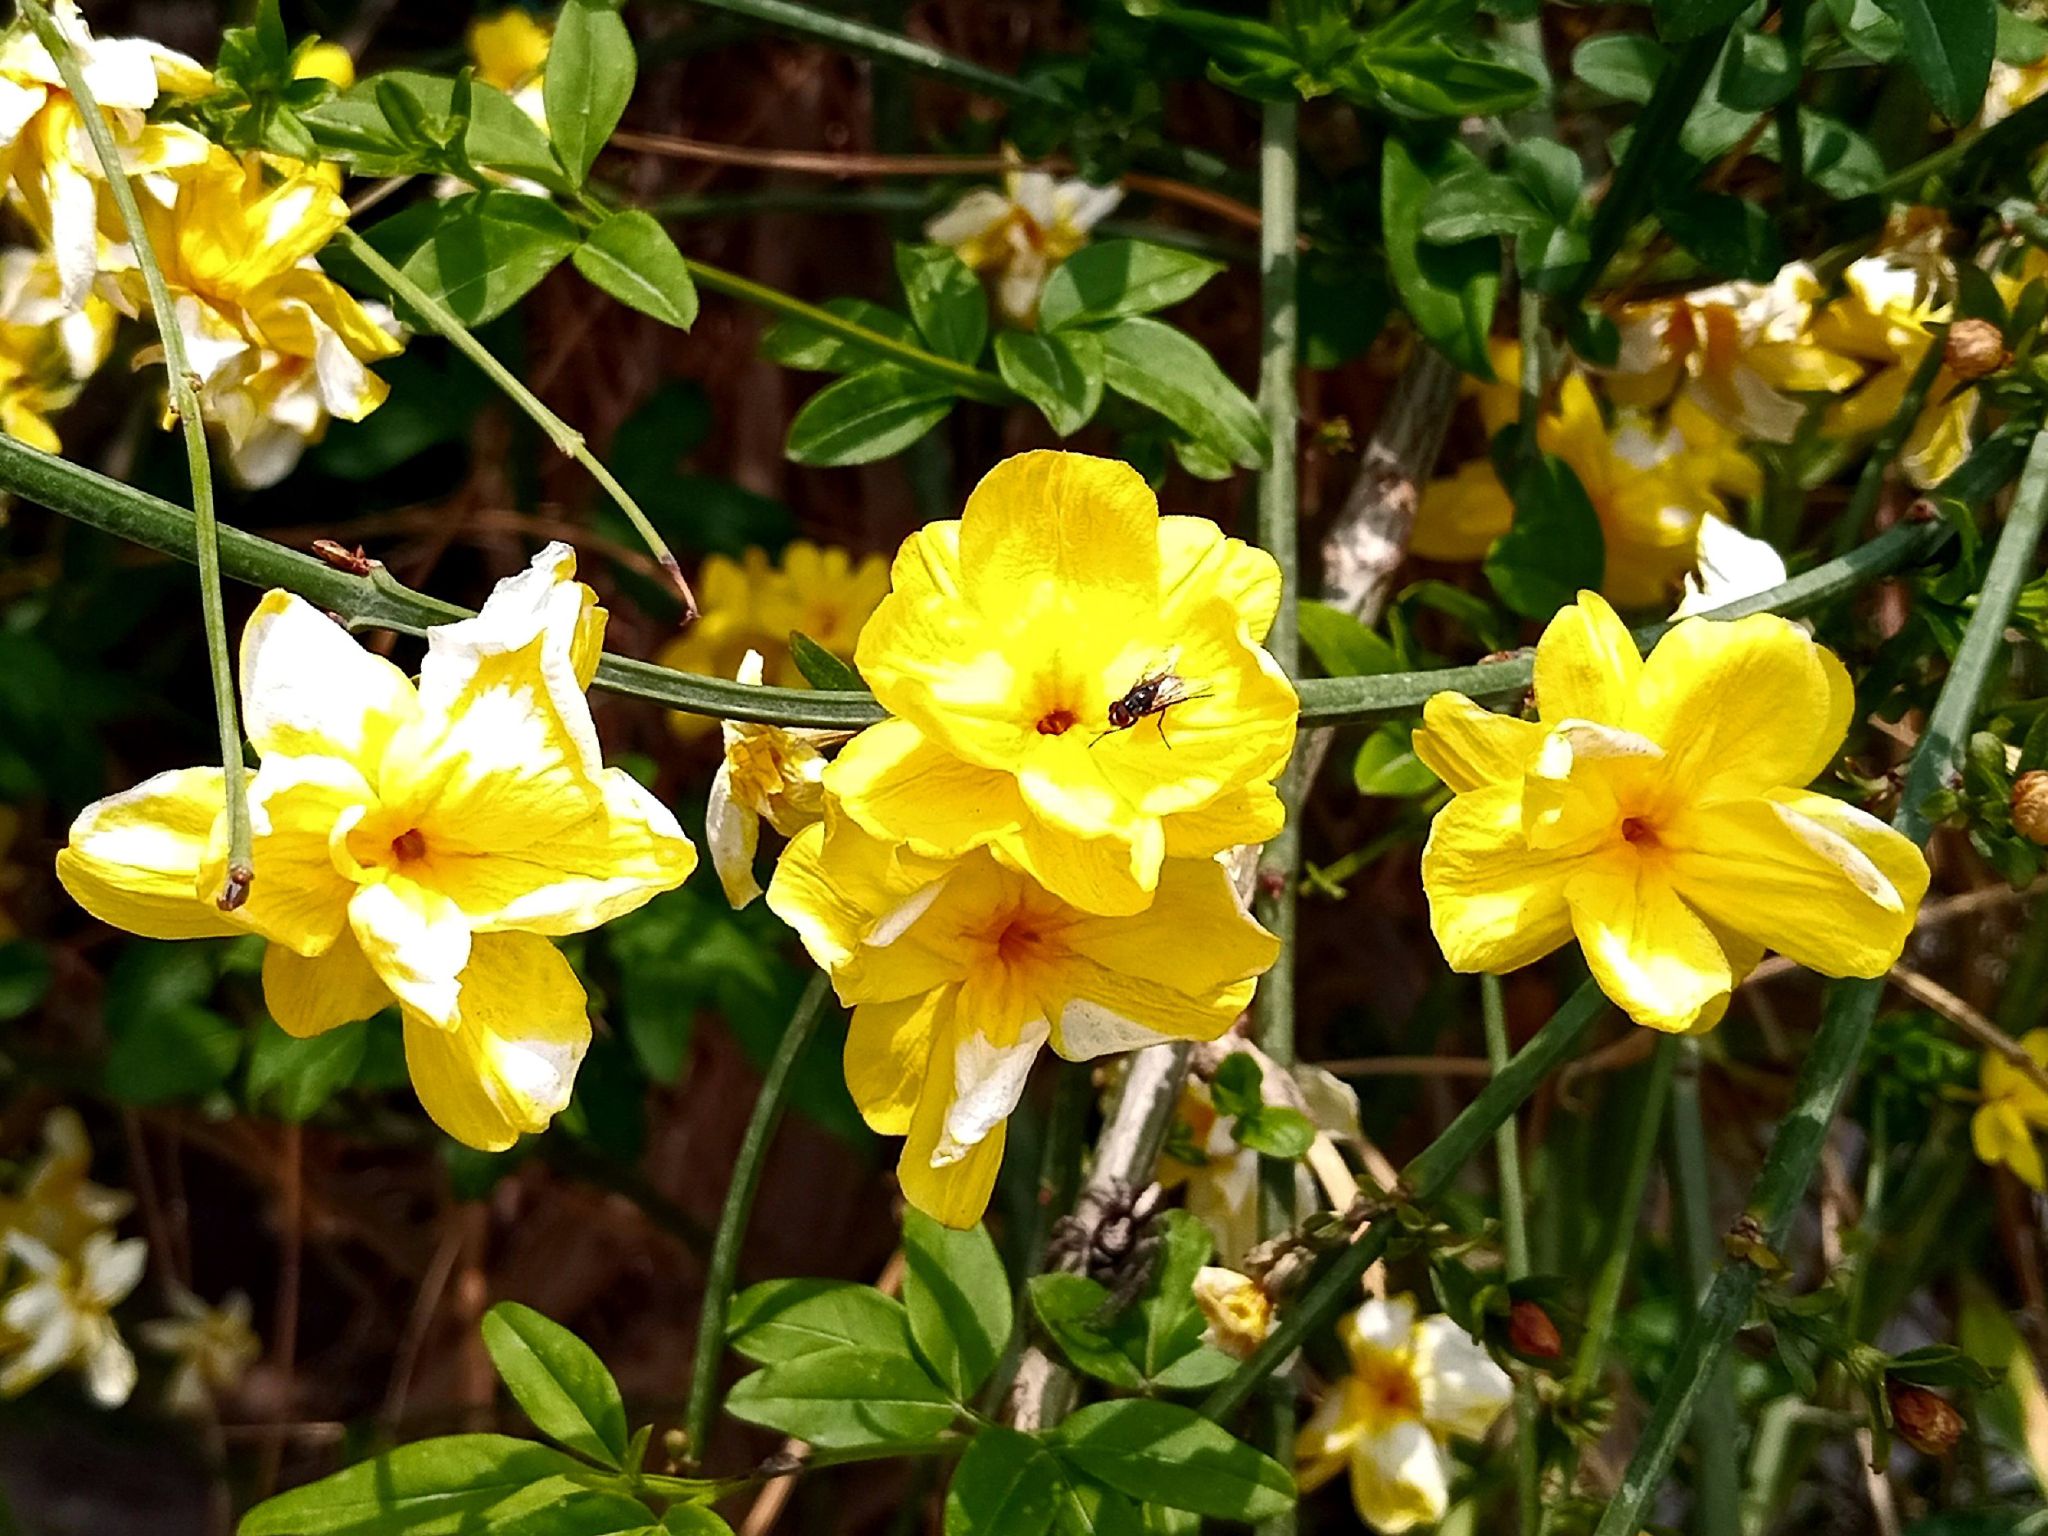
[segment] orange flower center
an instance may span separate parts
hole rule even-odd
[[[1653,849],[1660,845],[1655,829],[1646,818],[1631,816],[1624,819],[1621,826],[1621,832],[1625,841],[1640,849]]]
[[[1077,724],[1078,718],[1072,709],[1060,706],[1046,712],[1036,721],[1036,730],[1040,735],[1055,736],[1062,735]]]
[[[401,864],[417,861],[425,857],[427,850],[426,839],[417,828],[409,829],[393,839],[390,846],[393,854]]]

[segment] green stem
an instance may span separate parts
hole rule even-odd
[[[1698,1040],[1688,1037],[1678,1041],[1679,1062],[1671,1084],[1670,1172],[1675,1215],[1674,1228],[1688,1311],[1696,1308],[1711,1282],[1716,1255],[1708,1161],[1699,1088],[1700,1052]],[[1696,1463],[1694,1490],[1698,1536],[1740,1536],[1741,1475],[1736,1453],[1738,1425],[1731,1364],[1724,1360],[1715,1370],[1703,1393],[1692,1436]]]
[[[1781,207],[1796,210],[1805,199],[1806,183],[1799,91],[1795,88],[1776,106],[1774,116],[1778,132],[1781,173]],[[1780,39],[1788,46],[1795,62],[1803,57],[1803,44],[1807,28],[1808,0],[1780,0]]]
[[[1607,1010],[1607,999],[1590,979],[1577,990],[1437,1138],[1403,1168],[1399,1198],[1425,1205],[1441,1196],[1467,1162],[1531,1094],[1552,1069],[1573,1054],[1584,1035]],[[1201,1411],[1214,1420],[1230,1415],[1313,1332],[1354,1302],[1361,1277],[1383,1254],[1398,1222],[1388,1212],[1375,1217],[1361,1236],[1327,1262],[1279,1319],[1265,1343],[1202,1403]]]
[[[1589,254],[1584,267],[1558,297],[1559,311],[1570,311],[1591,292],[1622,245],[1649,200],[1655,176],[1661,171],[1684,123],[1699,99],[1729,34],[1726,23],[1684,45],[1659,76],[1652,95],[1632,124],[1628,146],[1594,215],[1588,235]]]
[[[1659,1145],[1665,1102],[1677,1057],[1677,1039],[1666,1035],[1657,1041],[1628,1147],[1628,1158],[1613,1206],[1614,1226],[1588,1299],[1584,1330],[1567,1388],[1573,1397],[1582,1399],[1596,1386],[1630,1267],[1650,1168]]]
[[[1544,334],[1542,318],[1542,298],[1534,289],[1524,286],[1518,295],[1518,333],[1520,352],[1519,404],[1515,456],[1518,466],[1535,461],[1539,451],[1539,430],[1541,406],[1545,385],[1542,345]]]
[[[1525,1278],[1530,1272],[1529,1242],[1518,1123],[1511,1113],[1494,1133],[1506,1278],[1511,1282]],[[1533,1536],[1540,1524],[1540,1459],[1537,1439],[1538,1409],[1534,1379],[1525,1365],[1515,1369],[1516,1460],[1519,1530],[1526,1536]],[[1508,1064],[1510,1055],[1503,991],[1499,977],[1488,974],[1480,977],[1482,1012],[1488,1061],[1496,1077]]]
[[[2005,627],[2048,522],[2048,431],[2036,433],[2015,498],[1961,645],[1909,766],[1895,827],[1921,845],[1931,830],[1920,809],[1957,769],[1980,696],[2003,649]],[[1789,1111],[1774,1137],[1748,1204],[1748,1214],[1767,1249],[1783,1244],[1811,1181],[1829,1128],[1862,1052],[1886,984],[1881,978],[1837,983],[1807,1056]],[[1719,1270],[1684,1340],[1618,1490],[1594,1536],[1634,1536],[1700,1399],[1747,1312],[1761,1278],[1756,1264],[1744,1259]]]
[[[1874,439],[1852,495],[1835,527],[1832,552],[1839,554],[1852,547],[1869,522],[1894,461],[1920,417],[1945,356],[1944,336],[1931,337],[1908,382],[1897,410]]]
[[[724,1351],[727,1315],[746,1227],[765,1163],[766,1154],[786,1104],[793,1069],[829,1009],[831,990],[828,977],[822,971],[811,977],[768,1067],[732,1169],[708,1267],[686,1412],[687,1455],[700,1462],[705,1453],[719,1397],[719,1370]]]
[[[352,630],[385,629],[411,635],[470,616],[472,611],[407,588],[381,569],[361,577],[228,525],[218,530],[222,574],[237,580],[292,591],[338,615]],[[194,559],[194,513],[103,475],[0,434],[0,490],[134,543],[177,558]],[[880,721],[884,713],[867,693],[752,687],[607,654],[596,675],[597,686],[674,709],[737,720],[852,731]],[[1497,662],[1369,677],[1302,680],[1298,685],[1304,726],[1366,721],[1413,712],[1437,691],[1454,690],[1482,700],[1518,698],[1530,685],[1533,664],[1527,655]],[[1849,552],[1764,593],[1714,610],[1723,619],[1764,611],[1796,616],[1816,609],[1932,555],[1951,534],[1945,522],[1902,522]],[[2003,466],[2010,440],[1995,433],[1940,492],[1972,505],[2004,484],[1989,468]],[[1668,625],[1638,630],[1638,643],[1648,646]]]
[[[344,226],[335,237],[345,250],[430,324],[431,328],[470,360],[546,434],[556,449],[585,467],[624,514],[678,591],[684,603],[686,620],[696,615],[695,598],[674,555],[639,505],[587,446],[582,434],[553,412],[464,326],[441,301],[428,293],[354,231]]]
[[[73,97],[132,248],[158,328],[165,359],[169,397],[181,428],[194,501],[186,551],[195,558],[200,580],[201,603],[224,784],[228,843],[225,882],[215,901],[222,910],[235,910],[246,901],[253,879],[252,832],[245,777],[244,749],[227,637],[217,519],[208,446],[196,385],[174,305],[105,114],[99,107],[72,48],[40,0],[23,0],[20,10],[55,63],[67,90]]]

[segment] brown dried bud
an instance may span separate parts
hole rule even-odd
[[[1984,319],[1965,319],[1954,322],[1947,335],[1944,360],[1947,368],[1962,380],[1969,381],[1984,377],[2005,368],[2011,359],[1999,327]]]
[[[1948,1399],[1930,1389],[1887,1376],[1886,1391],[1895,1430],[1904,1441],[1922,1454],[1935,1457],[1945,1457],[1959,1441],[1965,1428],[1964,1418]]]
[[[1555,1359],[1562,1354],[1562,1340],[1553,1320],[1541,1306],[1531,1300],[1519,1300],[1513,1303],[1509,1316],[1508,1341],[1511,1349],[1523,1356],[1535,1359]]]
[[[2019,775],[2014,784],[2011,803],[2011,816],[2015,831],[2035,844],[2048,846],[2048,772],[2035,770]]]

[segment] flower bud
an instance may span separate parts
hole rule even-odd
[[[1511,1307],[1508,1325],[1508,1344],[1513,1351],[1528,1358],[1548,1360],[1557,1358],[1562,1352],[1562,1341],[1556,1325],[1546,1311],[1533,1300],[1517,1300]]]
[[[1954,322],[1947,335],[1944,361],[1949,370],[1963,381],[1974,380],[1999,371],[2011,361],[1999,327],[1984,319],[1965,319]]]
[[[2014,828],[2019,834],[2035,844],[2048,846],[2048,772],[2033,770],[2019,776],[2014,783],[2011,802],[2011,815]]]
[[[1203,1341],[1239,1360],[1248,1359],[1265,1340],[1272,1324],[1273,1308],[1269,1295],[1258,1283],[1231,1269],[1209,1266],[1199,1269],[1192,1286],[1194,1299],[1208,1322]]]
[[[1886,1391],[1895,1430],[1904,1441],[1922,1454],[1935,1457],[1945,1457],[1958,1442],[1965,1428],[1964,1418],[1948,1399],[1930,1389],[1887,1376]]]

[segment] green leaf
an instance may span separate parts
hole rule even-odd
[[[1739,111],[1756,112],[1769,111],[1796,91],[1800,77],[1800,60],[1784,37],[1772,33],[1742,32],[1727,56],[1718,81],[1718,98],[1723,105]]]
[[[948,414],[955,398],[950,390],[924,376],[891,365],[874,365],[842,378],[811,397],[792,419],[785,451],[791,461],[814,465],[849,465],[869,462],[898,452],[926,434]]]
[[[787,367],[808,371],[851,372],[875,363],[881,354],[857,342],[798,319],[779,321],[765,333],[760,344],[763,355]],[[818,306],[831,314],[913,348],[920,345],[919,333],[905,317],[872,302],[855,298],[833,298]]]
[[[1431,246],[1420,243],[1421,220],[1435,183],[1478,164],[1470,151],[1448,141],[1417,152],[1398,137],[1388,136],[1382,152],[1381,208],[1387,259],[1397,293],[1419,332],[1464,371],[1486,380],[1494,377],[1486,348],[1500,283],[1500,257],[1497,243],[1489,239],[1452,246]]]
[[[913,320],[928,347],[940,355],[971,364],[979,358],[988,336],[988,309],[986,293],[973,271],[948,246],[898,244],[895,249],[895,267]]]
[[[626,210],[609,215],[571,255],[574,266],[588,281],[628,306],[676,328],[688,331],[698,313],[698,295],[685,260],[661,225],[644,210]]]
[[[449,119],[456,105],[455,80],[418,71],[400,70],[372,76],[296,114],[323,157],[338,160],[367,176],[438,169],[445,157],[435,146],[406,137],[410,123],[394,123],[385,104],[400,100],[415,114],[430,119]],[[531,179],[555,190],[568,190],[568,182],[546,136],[504,92],[472,79],[469,89],[468,124],[460,146],[462,159],[476,167]]]
[[[618,124],[634,88],[638,63],[630,34],[616,7],[599,0],[567,0],[557,18],[543,79],[543,100],[550,138],[574,185],[581,186],[592,163]]]
[[[1572,72],[1593,90],[1617,100],[1640,105],[1649,101],[1659,76],[1670,61],[1670,52],[1650,37],[1637,33],[1616,33],[1591,37],[1577,47],[1572,60]]]
[[[794,1278],[760,1282],[739,1294],[728,1313],[728,1340],[734,1351],[757,1363],[773,1364],[832,1348],[851,1347],[909,1356],[910,1343],[907,1318],[902,1303],[868,1286],[820,1279]]]
[[[1267,1105],[1251,1115],[1241,1117],[1234,1128],[1235,1139],[1242,1145],[1266,1157],[1292,1161],[1306,1153],[1315,1140],[1315,1128],[1305,1115],[1287,1106]]]
[[[23,1016],[39,1005],[51,985],[51,972],[48,957],[41,947],[25,940],[11,940],[0,944],[0,1021],[11,1020]]]
[[[733,1416],[830,1449],[932,1438],[953,1423],[957,1410],[948,1393],[918,1362],[905,1355],[862,1348],[823,1350],[769,1366],[742,1379],[733,1388],[726,1405]]]
[[[1367,628],[1354,616],[1320,601],[1305,598],[1299,605],[1300,636],[1326,674],[1335,677],[1377,675],[1400,670],[1399,659],[1390,643]]]
[[[1150,1384],[1154,1389],[1175,1392],[1204,1391],[1218,1384],[1233,1374],[1238,1362],[1220,1350],[1208,1345],[1197,1342],[1195,1346],[1169,1363],[1151,1378]]]
[[[807,635],[792,631],[788,638],[793,660],[809,685],[821,691],[857,692],[865,690],[865,683],[853,667]]]
[[[655,1515],[637,1501],[621,1493],[577,1488],[564,1497],[503,1522],[494,1521],[489,1527],[489,1536],[636,1536],[657,1530]]]
[[[330,1098],[354,1079],[368,1045],[371,1030],[358,1024],[330,1030],[308,1039],[293,1038],[273,1023],[255,1025],[245,1081],[245,1099],[251,1109],[267,1110],[288,1123],[303,1123],[319,1111]]]
[[[1682,42],[1705,35],[1731,22],[1749,7],[1753,0],[1651,0],[1651,7],[1659,36],[1668,42]]]
[[[546,198],[493,189],[456,198],[441,205],[440,214],[423,243],[400,265],[407,276],[441,301],[467,326],[478,326],[509,310],[580,244],[578,230],[565,214]]]
[[[1722,276],[1769,282],[1784,262],[1775,219],[1767,210],[1746,199],[1687,186],[1677,189],[1677,196],[1657,200],[1657,212],[1667,232],[1702,264]]]
[[[582,1469],[582,1464],[551,1447],[499,1435],[479,1434],[432,1439],[398,1447],[319,1481],[266,1500],[247,1513],[238,1525],[239,1536],[458,1536],[561,1498],[570,1486],[554,1480]]]
[[[1259,1062],[1247,1053],[1235,1052],[1225,1057],[1213,1075],[1210,1087],[1212,1104],[1219,1115],[1236,1116],[1254,1112],[1263,1104],[1263,1069]]]
[[[1109,388],[1153,410],[1238,466],[1254,469],[1266,463],[1272,445],[1256,406],[1233,384],[1199,343],[1162,322],[1142,317],[1122,318],[1099,333],[1104,351],[1105,381]]]
[[[1034,1315],[1069,1363],[1081,1372],[1122,1390],[1139,1391],[1145,1386],[1145,1375],[1134,1355],[1138,1333],[1127,1317],[1113,1316],[1112,1296],[1105,1286],[1085,1276],[1056,1271],[1032,1277],[1026,1288]]]
[[[1103,389],[1104,361],[1099,339],[1087,331],[1057,333],[1004,330],[997,334],[994,351],[998,370],[1006,384],[1038,408],[1054,431],[1063,438],[1083,428],[1099,407]]]
[[[129,1104],[151,1104],[203,1096],[221,1087],[232,1074],[244,1042],[244,1033],[218,1014],[198,1004],[177,1003],[160,1006],[144,1016],[107,1014],[115,1036],[105,1064],[105,1087],[112,1096]]]
[[[1182,1209],[1165,1212],[1161,1217],[1160,1254],[1149,1291],[1135,1309],[1145,1329],[1140,1365],[1149,1379],[1157,1379],[1176,1362],[1198,1347],[1205,1324],[1191,1293],[1195,1277],[1213,1253],[1213,1240],[1205,1224]]]
[[[1130,239],[1110,239],[1089,244],[1062,263],[1048,280],[1040,301],[1038,320],[1041,331],[1055,331],[1078,325],[1090,325],[1130,316],[1149,314],[1186,300],[1224,268],[1222,263],[1178,249]]]
[[[483,1338],[495,1368],[520,1406],[542,1432],[563,1445],[610,1467],[623,1468],[630,1434],[623,1401],[614,1379],[593,1350],[573,1333],[534,1310],[514,1302],[500,1302],[487,1312],[482,1323]]]
[[[685,1504],[672,1507],[664,1515],[659,1528],[667,1536],[733,1536],[730,1525],[709,1508],[701,1504]]]
[[[1214,1518],[1253,1522],[1282,1514],[1294,1505],[1294,1479],[1288,1470],[1187,1407],[1165,1402],[1130,1399],[1090,1404],[1062,1422],[1053,1441],[1061,1458],[1111,1489],[1138,1500],[1183,1509]]]
[[[945,1536],[1039,1536],[1053,1527],[1062,1474],[1058,1462],[1038,1439],[1008,1428],[989,1426],[979,1431],[957,1467],[945,1501],[944,1522]]]
[[[1396,107],[1426,117],[1490,116],[1528,105],[1542,94],[1542,84],[1525,71],[1505,62],[1472,55],[1438,39],[1388,48],[1366,47],[1358,59],[1378,91]]]
[[[914,1348],[935,1376],[964,1401],[990,1375],[1008,1342],[1014,1320],[1009,1280],[995,1246],[982,1225],[963,1231],[949,1228],[912,1209],[905,1215],[903,1248],[906,1266],[903,1293]]]
[[[1055,1463],[1057,1475],[1053,1490],[1055,1499],[1055,1527],[1065,1536],[1145,1536],[1146,1526],[1137,1507],[1124,1497],[1074,1473],[1072,1469]]]
[[[1454,244],[1471,240],[1547,232],[1557,222],[1550,213],[1538,205],[1519,181],[1475,167],[1447,178],[1433,189],[1423,213],[1419,232],[1422,239],[1433,244]]]
[[[1994,0],[1878,0],[1884,10],[1899,22],[1905,41],[1904,55],[1919,75],[1935,108],[1951,123],[1962,127],[1975,117],[1987,88],[1996,45],[1997,7]]]
[[[1439,787],[1439,779],[1413,754],[1411,723],[1389,722],[1375,729],[1361,744],[1353,765],[1353,783],[1361,794],[1374,797],[1409,798],[1432,793]]]
[[[1561,459],[1545,454],[1519,473],[1513,487],[1515,514],[1512,529],[1495,542],[1484,563],[1484,573],[1504,603],[1522,616],[1543,621],[1574,599],[1580,588],[1599,589],[1605,566],[1604,536],[1597,515],[1575,473]]]

